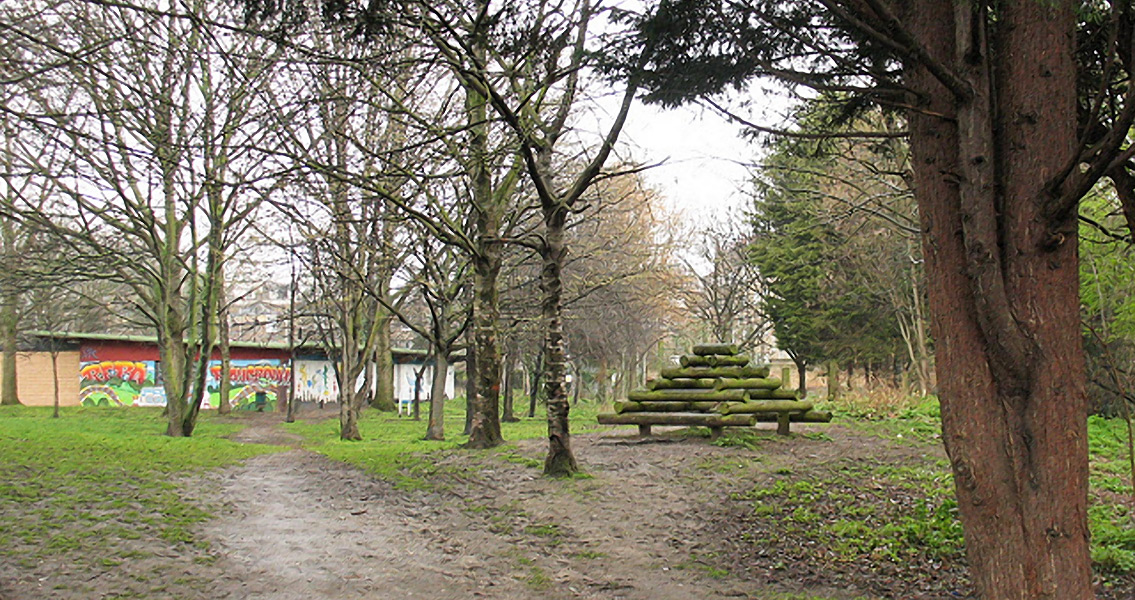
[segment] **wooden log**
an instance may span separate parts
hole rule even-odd
[[[715,379],[715,390],[736,389],[752,389],[775,390],[781,386],[781,380],[776,378],[747,378],[741,379],[720,378]]]
[[[810,410],[803,413],[789,413],[789,420],[792,422],[817,423],[829,423],[832,418],[832,413],[825,411]],[[777,415],[773,414],[756,414],[758,422],[777,422]]]
[[[717,379],[707,378],[702,379],[682,378],[676,379],[648,379],[645,387],[649,390],[674,389],[714,389]]]
[[[738,379],[743,378],[765,378],[769,376],[770,370],[767,365],[757,366],[743,366],[699,367],[667,367],[660,370],[661,377],[668,379],[690,378],[695,379],[709,378],[713,379],[722,378]]]
[[[729,401],[736,402],[743,402],[747,397],[745,390],[733,390],[717,391],[710,389],[663,389],[651,391],[638,390],[628,393],[628,400],[635,402],[725,402]]]
[[[666,425],[718,427],[729,426],[750,426],[756,422],[756,416],[751,414],[722,415],[710,413],[634,412],[625,414],[603,413],[597,414],[597,419],[600,424]]]
[[[746,366],[750,360],[747,355],[737,355],[733,356],[717,355],[702,356],[696,355],[682,355],[679,360],[682,367],[694,367],[699,366],[706,367],[729,366]]]
[[[694,345],[692,350],[693,354],[702,356],[713,355],[736,355],[740,351],[736,344],[718,343],[712,344],[702,344]]]
[[[750,414],[769,414],[793,412],[803,413],[813,409],[814,405],[809,402],[786,400],[751,400],[747,402],[725,402],[717,407],[716,411],[724,415],[745,413]]]
[[[620,414],[627,412],[640,412],[643,410],[640,402],[628,401],[617,401],[613,403],[613,409],[615,413]]]
[[[797,390],[780,388],[775,390],[763,389],[749,389],[745,390],[748,394],[750,399],[782,399],[791,400],[802,399]]]
[[[619,401],[614,403],[614,411],[619,414],[631,412],[678,412],[696,410],[690,404],[707,405],[707,411],[711,410],[717,406],[718,402],[698,402],[676,401]]]

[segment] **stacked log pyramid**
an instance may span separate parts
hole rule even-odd
[[[681,367],[662,368],[659,379],[647,380],[646,389],[630,392],[626,401],[616,402],[614,408],[617,418],[607,418],[607,422],[646,425],[700,425],[713,427],[751,425],[756,421],[779,421],[786,434],[788,422],[829,422],[832,414],[813,410],[812,403],[800,400],[795,390],[781,388],[782,380],[770,377],[769,365],[750,365],[750,357],[738,354],[737,346],[729,344],[703,344],[693,346],[693,354],[680,357]]]

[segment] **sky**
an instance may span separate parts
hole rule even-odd
[[[738,208],[745,202],[748,176],[748,169],[740,163],[751,162],[757,154],[758,148],[739,137],[739,126],[727,122],[720,116],[696,107],[683,107],[669,110],[636,104],[632,109],[620,140],[634,160],[644,163],[664,162],[661,166],[650,169],[642,177],[662,194],[667,206],[682,213],[688,219],[695,222],[714,217]]]

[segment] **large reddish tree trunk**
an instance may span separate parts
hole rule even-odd
[[[1055,201],[1049,185],[1076,149],[1072,4],[1029,0],[1004,3],[998,13],[999,40],[993,49],[984,42],[985,13],[969,5],[923,0],[911,7],[909,28],[929,53],[957,71],[975,93],[965,96],[944,87],[925,69],[913,64],[907,82],[922,95],[924,104],[910,116],[912,154],[933,320],[945,446],[952,462],[970,569],[979,595],[990,600],[1093,599],[1086,513],[1087,494],[1086,395],[1078,309],[1078,262],[1074,215],[1061,222],[1048,221],[1046,207]]]

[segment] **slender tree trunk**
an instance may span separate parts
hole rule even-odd
[[[416,421],[420,421],[420,411],[422,384],[422,379],[424,374],[425,366],[424,364],[421,368],[415,370],[414,393],[412,404],[412,418]]]
[[[596,381],[597,389],[597,402],[602,405],[608,402],[608,394],[607,394],[609,375],[608,368],[608,361],[605,356],[601,356],[598,362],[597,377]]]
[[[514,392],[513,388],[514,378],[514,358],[510,355],[506,355],[503,364],[504,368],[503,379],[503,409],[502,422],[517,422],[520,420],[515,416],[514,409]]]
[[[541,252],[543,263],[541,286],[543,294],[542,307],[542,317],[545,329],[544,351],[545,361],[545,387],[547,399],[547,410],[549,449],[545,462],[544,474],[557,477],[570,476],[579,471],[570,443],[569,413],[570,409],[566,387],[566,357],[562,319],[563,315],[562,300],[563,289],[562,269],[566,253],[564,231],[568,211],[561,205],[545,206],[545,241]]]
[[[975,91],[970,98],[957,99],[935,83],[924,69],[911,69],[909,82],[927,98],[926,111],[910,114],[911,145],[936,346],[944,440],[952,464],[971,571],[979,596],[991,600],[1087,600],[1093,597],[1087,523],[1086,393],[1078,307],[1078,275],[1075,212],[1058,220],[1043,211],[1053,198],[1046,186],[1075,152],[1076,86],[1072,49],[1075,33],[1072,3],[1022,2],[999,4],[997,26],[1002,44],[992,52],[985,43],[983,7],[926,0],[912,5],[912,30],[932,55],[951,58]]]
[[[447,358],[448,350],[443,348],[435,348],[435,352],[432,382],[430,398],[430,407],[428,425],[425,440],[444,440],[444,411],[446,380],[448,372],[448,362]]]
[[[392,351],[390,325],[392,321],[392,317],[387,311],[383,311],[382,322],[377,330],[378,339],[375,345],[375,356],[376,374],[374,398],[374,406],[379,410],[388,412],[397,410],[394,388],[394,365]]]
[[[532,373],[532,382],[530,388],[528,418],[535,418],[537,402],[540,395],[541,383],[544,370],[544,350],[542,345],[537,357],[536,366]]]
[[[469,436],[472,428],[473,412],[473,403],[476,396],[477,382],[477,366],[476,343],[473,328],[467,329],[466,358],[465,407],[465,423],[463,431],[463,435]]]
[[[58,358],[59,352],[53,348],[51,351],[53,390],[53,418],[59,418],[60,400]]]
[[[295,423],[298,401],[296,397],[296,350],[295,327],[296,278],[294,256],[289,255],[289,262],[291,270],[291,276],[289,286],[288,340],[289,358],[288,402],[285,420],[288,423]]]
[[[579,365],[574,363],[572,365],[573,379],[571,387],[572,391],[572,399],[571,406],[577,406],[580,398],[582,383]]]
[[[221,363],[220,368],[219,387],[218,414],[229,414],[231,410],[231,391],[232,387],[231,378],[232,360],[231,355],[229,309],[227,289],[227,284],[223,268],[218,273],[218,312],[217,316],[218,326],[218,341]]]
[[[0,344],[2,344],[3,359],[0,368],[0,405],[17,405],[21,404],[18,398],[17,357],[18,323],[17,300],[15,293],[5,291],[0,297]]]

